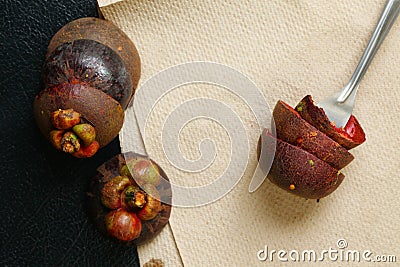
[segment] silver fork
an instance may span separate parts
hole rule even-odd
[[[349,81],[340,92],[334,94],[326,98],[316,105],[323,108],[330,121],[335,122],[336,128],[344,127],[348,121],[353,111],[355,98],[359,85],[365,73],[378,49],[398,16],[400,11],[400,0],[388,0],[385,5],[384,9],[377,24],[365,50],[354,72]]]

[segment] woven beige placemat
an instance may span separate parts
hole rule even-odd
[[[187,173],[175,168],[164,155],[161,143],[161,131],[165,117],[183,102],[193,98],[208,97],[221,101],[232,108],[245,124],[251,148],[249,163],[242,180],[228,195],[213,203],[199,208],[173,208],[170,224],[155,241],[138,250],[142,263],[153,257],[160,258],[169,266],[180,266],[180,257],[186,266],[279,266],[283,263],[277,259],[260,261],[256,254],[267,246],[269,250],[314,250],[318,252],[332,248],[338,250],[337,239],[345,239],[348,245],[345,250],[370,250],[373,256],[380,254],[396,255],[400,262],[400,219],[399,202],[400,138],[399,93],[400,71],[400,21],[393,27],[371,65],[360,87],[354,113],[363,126],[367,136],[367,142],[352,151],[356,159],[342,171],[347,177],[337,191],[319,203],[298,198],[280,189],[266,181],[256,193],[248,194],[247,189],[256,164],[256,147],[258,136],[257,122],[249,107],[235,95],[216,86],[206,85],[190,85],[179,88],[167,95],[156,105],[148,124],[145,145],[150,156],[161,165],[174,183],[185,185],[202,185],[218,177],[227,165],[231,156],[229,136],[218,123],[207,120],[195,120],[182,129],[180,136],[180,148],[183,154],[191,160],[199,157],[198,143],[205,138],[212,138],[216,145],[216,158],[212,165],[201,173]],[[318,101],[338,90],[347,82],[360,57],[384,5],[384,0],[332,1],[327,0],[291,1],[263,1],[259,0],[239,1],[195,1],[185,0],[155,1],[125,0],[102,8],[103,15],[123,29],[137,45],[143,63],[141,83],[160,71],[174,65],[192,61],[213,61],[233,67],[248,76],[259,87],[271,108],[280,98],[294,106],[305,94],[311,94]],[[130,134],[132,126],[128,109],[121,142],[124,151],[136,149]],[[325,261],[313,263],[318,266],[323,264],[341,266],[347,263],[326,257]],[[310,266],[309,261],[295,263],[299,266]],[[361,263],[350,263],[351,266],[367,264],[361,258]]]

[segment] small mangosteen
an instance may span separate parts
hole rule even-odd
[[[97,173],[91,181],[88,193],[88,214],[103,234],[130,245],[138,245],[153,239],[162,229],[168,222],[171,210],[171,206],[165,203],[171,203],[172,194],[170,184],[168,183],[154,183],[153,175],[153,171],[157,169],[157,174],[168,181],[164,171],[154,162],[147,157],[130,152],[124,154],[118,155],[106,162],[98,168]],[[141,176],[141,184],[138,185],[129,171],[130,170],[123,167],[128,165],[133,170],[140,169],[142,174],[151,174]]]

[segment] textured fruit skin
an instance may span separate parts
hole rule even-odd
[[[76,134],[72,132],[68,131],[63,135],[63,136],[61,140],[61,146],[63,151],[67,153],[71,153],[71,154],[80,150],[81,146],[80,145],[79,140]]]
[[[88,146],[94,141],[96,137],[96,133],[94,127],[91,125],[87,123],[83,123],[85,124],[78,124],[73,127],[72,130],[80,139],[82,142],[84,146]]]
[[[361,126],[355,117],[352,114],[346,126],[342,130],[335,127],[331,123],[325,113],[323,109],[315,105],[310,95],[307,95],[298,103],[295,109],[299,113],[302,118],[322,132],[338,143],[342,146],[347,149],[351,149],[361,144],[365,141],[365,134]]]
[[[141,209],[146,205],[148,198],[148,194],[142,189],[137,185],[131,185],[127,187],[126,187],[122,194],[120,196],[121,202],[121,206],[125,209],[130,210],[136,212]]]
[[[97,141],[93,141],[89,146],[81,146],[79,150],[73,153],[72,155],[77,158],[87,158],[91,157],[95,154],[96,154],[98,150],[100,147],[98,142]]]
[[[146,192],[150,192],[150,195],[147,196],[147,202],[144,207],[137,212],[138,217],[142,220],[151,220],[156,217],[161,207],[161,204],[159,200],[160,197],[155,186],[151,184],[146,184],[142,187]]]
[[[268,177],[270,181],[282,188],[296,195],[309,199],[319,199],[327,196],[335,190],[340,185],[344,178],[344,175],[327,163],[321,160],[315,156],[300,148],[292,145],[279,139],[276,139],[276,148],[275,157],[271,168]],[[265,131],[263,134],[266,139],[274,137]]]
[[[50,132],[49,137],[50,142],[53,146],[55,148],[60,151],[62,150],[61,143],[62,138],[64,134],[64,130],[54,130]]]
[[[125,176],[116,176],[107,182],[103,187],[101,193],[101,200],[102,204],[111,209],[116,209],[120,207],[121,207],[121,195],[125,188],[131,185],[131,182],[129,178]]]
[[[81,84],[62,84],[45,89],[36,96],[34,103],[34,113],[37,124],[42,133],[47,137],[49,132],[53,130],[53,126],[50,118],[53,111],[60,109],[67,109],[71,108],[80,113],[82,117],[91,123],[95,127],[97,135],[96,139],[101,147],[105,146],[117,136],[122,126],[124,119],[124,112],[120,104],[115,100],[100,90]]]
[[[122,241],[131,241],[139,237],[141,232],[142,226],[140,219],[133,213],[126,211],[122,209],[113,210],[108,213],[105,217],[105,221],[107,232],[112,236]]]
[[[130,207],[119,198],[120,191],[112,189],[120,188],[121,190],[130,186],[137,186],[133,178],[121,175],[120,171],[127,162],[138,162],[144,160],[149,160],[160,170],[160,175],[168,181],[167,177],[163,170],[154,162],[149,159],[145,156],[130,152],[118,155],[106,162],[97,169],[97,174],[90,180],[89,189],[87,193],[87,210],[89,217],[103,234],[107,236],[113,236],[115,241],[134,246],[143,244],[151,240],[159,233],[168,222],[171,211],[171,205],[165,203],[171,203],[172,195],[170,184],[165,182],[155,186],[151,184],[142,185],[146,188],[150,186],[149,190],[157,189],[155,193],[160,198],[159,205],[152,206],[159,210],[154,217],[142,217],[141,224],[141,232],[139,237],[130,241],[126,241],[119,239],[110,233],[107,226],[106,217],[111,211],[121,209],[131,213],[136,213],[136,216],[140,219],[138,212],[140,209]],[[102,200],[103,191],[107,191],[107,195]],[[115,182],[117,186],[111,185],[109,181]],[[147,195],[146,202],[150,199]],[[124,196],[125,189],[121,196]],[[107,203],[105,207],[103,201]],[[149,211],[147,214],[150,215]]]
[[[63,130],[71,128],[77,124],[81,121],[80,114],[76,112],[71,109],[67,109],[69,110],[58,110],[54,111],[51,115],[51,120],[53,125],[56,129]]]
[[[46,88],[65,83],[81,83],[100,90],[104,92],[119,102],[124,109],[126,108],[133,92],[132,89],[132,80],[121,57],[109,47],[94,40],[81,39],[63,43],[47,56],[42,71],[42,76],[43,82]]]
[[[124,32],[111,22],[106,20],[88,17],[89,18],[81,18],[73,21],[67,24],[56,33],[51,40],[48,47],[48,54],[52,53],[57,47],[66,42],[70,42],[81,39],[87,39],[96,41],[109,47],[121,57],[131,77],[134,92],[137,87],[141,72],[141,64],[139,54],[136,47],[128,36]]]
[[[160,184],[161,180],[160,171],[156,164],[147,160],[140,159],[136,160],[132,160],[127,162],[127,164],[122,167],[120,171],[121,174],[128,176],[132,178],[140,185],[146,183],[152,184],[156,186]]]
[[[300,116],[297,111],[296,111],[287,104],[280,100],[277,103],[274,109],[273,114],[276,130],[277,138],[289,143],[309,152],[337,169],[341,169],[351,162],[355,158],[347,150],[303,119]]]

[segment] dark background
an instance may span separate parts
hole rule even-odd
[[[92,159],[75,159],[54,150],[39,132],[34,121],[32,108],[34,98],[40,89],[40,72],[44,59],[48,42],[58,29],[70,21],[81,17],[99,16],[95,0],[41,0],[37,1],[27,0],[0,0],[0,18],[1,22],[0,41],[0,120],[1,126],[0,149],[0,235],[0,266],[139,266],[136,248],[123,246],[103,237],[88,220],[85,209],[85,195],[89,178],[94,175],[97,167],[120,151],[118,138],[105,148],[101,149]]]

